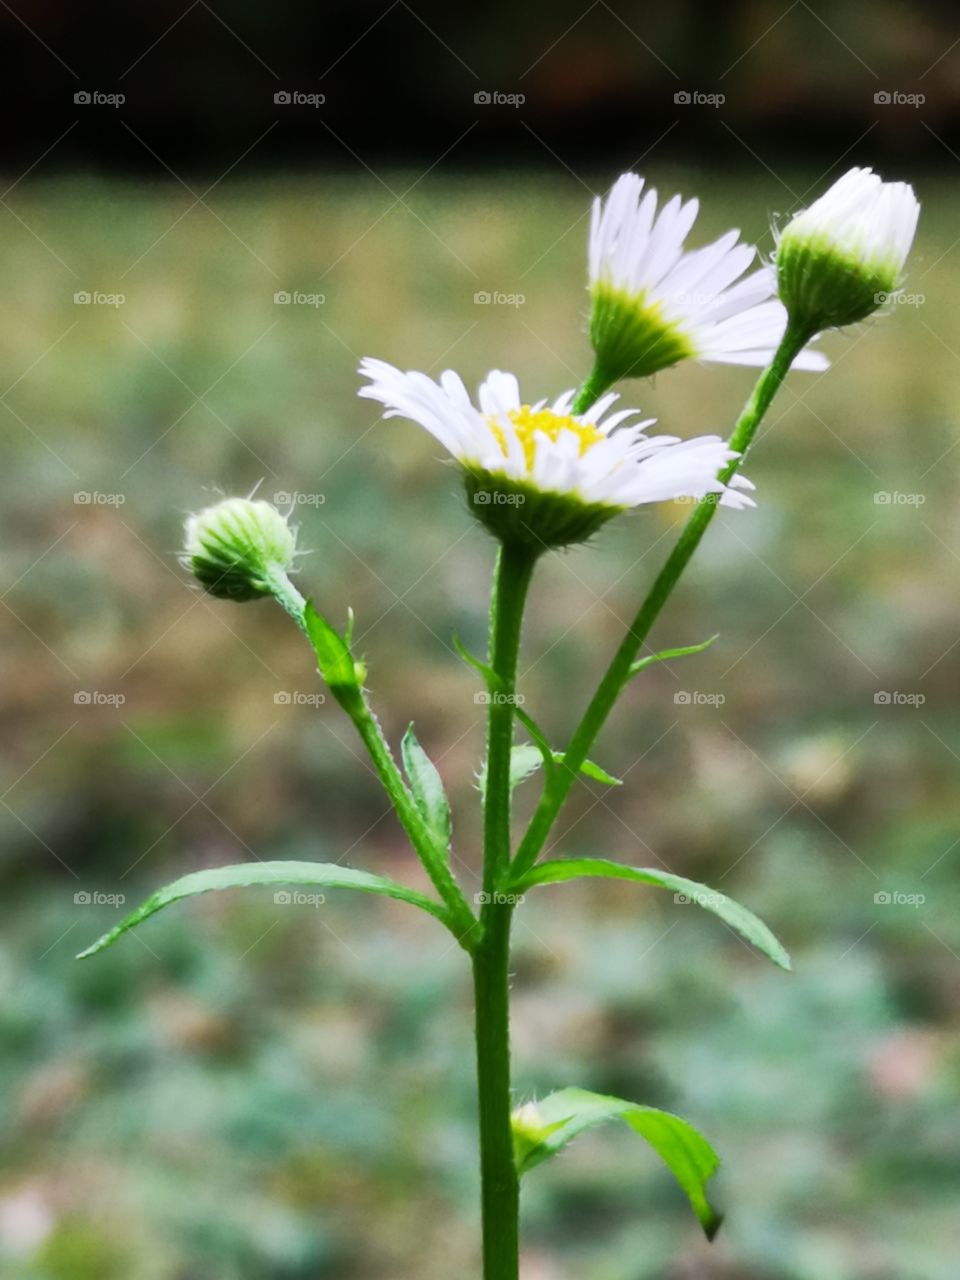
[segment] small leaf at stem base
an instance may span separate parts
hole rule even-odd
[[[577,1088],[567,1088],[550,1095],[541,1102],[525,1104],[512,1114],[518,1173],[522,1176],[541,1163],[557,1154],[582,1132],[611,1119],[621,1119],[654,1149],[671,1171],[690,1202],[708,1238],[713,1239],[723,1219],[708,1201],[706,1186],[719,1166],[719,1158],[704,1137],[688,1122],[668,1112]]]
[[[414,800],[426,824],[441,849],[448,851],[451,839],[452,827],[450,807],[440,774],[420,744],[411,723],[404,736],[401,746],[402,757]]]
[[[317,611],[308,600],[304,613],[304,624],[316,655],[320,674],[332,690],[358,688],[362,685],[365,675],[363,664],[354,662],[347,642]],[[352,616],[348,628],[352,632]]]

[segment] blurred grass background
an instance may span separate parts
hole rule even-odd
[[[334,619],[354,607],[375,703],[394,743],[412,717],[453,794],[461,875],[476,890],[481,715],[474,678],[451,653],[450,632],[481,648],[493,546],[470,518],[431,438],[357,400],[356,362],[365,353],[436,373],[452,364],[473,386],[491,366],[515,369],[532,399],[573,385],[584,372],[586,190],[563,176],[496,174],[423,179],[398,206],[379,183],[332,178],[221,183],[205,208],[180,188],[82,178],[20,184],[1,246],[5,466],[2,471],[3,847],[0,1272],[29,1280],[441,1280],[477,1273],[470,991],[465,963],[435,923],[401,906],[331,894],[322,908],[275,905],[268,890],[215,896],[168,912],[110,953],[81,966],[71,956],[116,919],[118,907],[75,897],[124,894],[127,905],[184,871],[255,856],[337,859],[419,883],[422,879],[337,707],[302,704],[320,690],[309,654],[278,610],[213,603],[193,592],[175,562],[181,516],[222,492],[299,493],[303,586]],[[721,636],[704,656],[645,674],[624,697],[595,754],[628,785],[609,792],[585,780],[557,831],[556,850],[668,865],[756,908],[795,954],[795,975],[775,972],[712,918],[654,892],[590,884],[538,890],[521,911],[514,968],[516,1084],[523,1097],[573,1083],[677,1110],[702,1128],[726,1159],[718,1189],[729,1218],[711,1247],[653,1155],[616,1129],[589,1137],[531,1179],[525,1193],[526,1280],[953,1280],[960,1249],[958,822],[959,316],[954,183],[923,181],[924,214],[907,290],[923,300],[822,344],[836,364],[827,376],[792,375],[749,462],[759,509],[722,516],[653,639],[668,646]],[[523,645],[528,706],[562,744],[686,511],[653,507],[606,529],[593,545],[542,563]],[[689,367],[622,389],[671,432],[727,431],[752,382],[750,371]],[[735,224],[769,250],[769,218],[793,202],[781,183],[654,166],[651,181],[702,196],[698,241]],[[74,303],[77,291],[124,294],[122,306]],[[275,304],[276,291],[323,294],[322,305]],[[821,177],[814,171],[783,173],[798,196]],[[475,303],[479,291],[523,295],[520,305]],[[875,900],[875,894],[923,895],[921,906]],[[522,817],[537,794],[531,781],[517,799]],[[383,174],[398,194],[417,176]]]

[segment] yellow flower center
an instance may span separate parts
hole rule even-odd
[[[605,435],[592,424],[579,422],[575,417],[558,415],[548,409],[534,410],[528,404],[516,409],[510,409],[507,414],[522,448],[528,469],[532,469],[536,449],[535,436],[538,431],[554,442],[565,432],[570,432],[578,438],[579,453],[581,457],[594,445],[606,439]],[[509,454],[505,431],[494,416],[488,416],[488,423],[504,455]]]

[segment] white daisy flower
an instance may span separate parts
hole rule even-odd
[[[648,376],[685,358],[757,366],[768,364],[786,329],[787,313],[776,297],[776,278],[770,266],[745,274],[757,256],[754,246],[739,243],[739,231],[733,229],[706,247],[686,252],[683,245],[697,217],[699,202],[675,196],[657,212],[657,191],[645,188],[643,179],[629,172],[618,179],[604,202],[597,197],[593,206],[589,242],[589,272],[592,307],[590,337],[598,360],[592,383],[604,389],[625,376]],[[806,351],[795,360],[794,367],[820,371],[828,365],[821,353]]]
[[[914,239],[920,207],[912,187],[905,182],[887,183],[869,169],[853,168],[831,186],[827,192],[789,222],[779,238],[776,260],[780,294],[792,316],[809,330],[855,323],[879,308],[899,286],[904,265]]]
[[[740,508],[754,503],[742,490],[754,487],[740,476],[724,486],[717,473],[736,456],[718,435],[683,441],[671,436],[648,437],[643,431],[653,420],[634,422],[639,410],[609,411],[618,397],[607,393],[585,413],[572,413],[572,389],[553,401],[525,402],[514,375],[494,370],[481,385],[475,407],[459,375],[447,370],[437,382],[422,372],[404,372],[380,360],[364,359],[359,372],[370,380],[358,393],[386,405],[386,417],[403,416],[424,426],[463,467],[468,494],[478,517],[499,536],[555,547],[585,539],[608,518],[629,508],[651,502],[718,494],[723,504]]]

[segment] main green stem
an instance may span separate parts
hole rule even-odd
[[[580,768],[629,677],[640,648],[696,550],[718,507],[718,495],[710,494],[699,501],[614,656],[565,752],[563,764],[553,772],[519,848],[512,869],[517,876],[534,865]],[[790,366],[811,336],[808,332],[788,327],[769,366],[763,371],[734,428],[729,444],[740,456],[729,462],[718,477],[725,484],[733,478]],[[594,397],[597,389],[588,382],[574,404],[574,411],[582,412],[590,405],[581,403],[585,396]]]
[[[510,760],[512,749],[517,664],[524,606],[536,558],[535,552],[511,544],[503,546],[499,552],[492,599],[489,662],[498,679],[498,689],[490,691],[487,746],[487,776],[484,812],[484,849],[482,937],[473,954],[482,1196],[483,1280],[519,1280],[519,1182],[513,1153],[509,1027],[509,963],[513,899],[499,892],[500,883],[509,868],[511,853],[510,813],[511,809]]]

